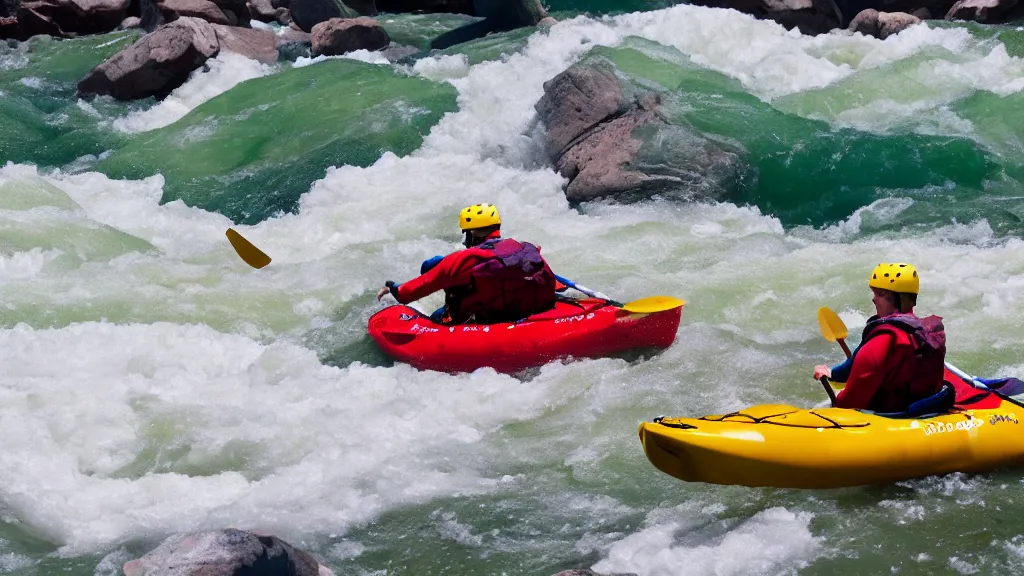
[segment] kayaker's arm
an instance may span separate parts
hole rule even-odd
[[[853,357],[847,359],[843,362],[832,367],[831,368],[831,375],[830,379],[837,382],[848,382],[853,362]]]
[[[425,260],[421,263],[420,274],[424,274],[435,267],[439,263],[444,259],[444,256],[438,255]]]
[[[460,278],[467,266],[471,266],[476,260],[472,249],[467,249],[449,255],[443,258],[434,266],[421,275],[398,286],[395,298],[401,303],[409,303],[420,299],[433,293],[460,284]]]
[[[881,334],[872,338],[861,347],[851,367],[846,387],[836,396],[836,407],[845,408],[862,409],[867,408],[883,382],[887,371],[887,359],[892,343],[893,336],[889,334]]]

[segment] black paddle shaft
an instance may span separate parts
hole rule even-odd
[[[827,376],[823,376],[819,379],[830,399],[832,408],[836,406],[836,395],[830,384]]]

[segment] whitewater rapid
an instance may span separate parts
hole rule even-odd
[[[798,96],[844,86],[869,92],[806,113],[833,124],[883,133],[904,121],[927,133],[972,135],[972,124],[945,107],[971,90],[1013,95],[1024,88],[1024,66],[998,42],[973,38],[966,30],[916,26],[886,41],[839,33],[809,38],[736,12],[679,6],[667,10],[596,19],[579,17],[535,33],[519,53],[471,66],[464,56],[427,57],[402,71],[456,86],[459,110],[444,117],[414,154],[401,158],[387,152],[371,167],[333,167],[301,197],[298,212],[237,229],[274,259],[270,267],[254,271],[237,258],[224,237],[229,219],[176,201],[161,205],[163,176],[120,182],[95,172],[73,173],[12,164],[0,169],[0,320],[0,429],[5,440],[0,466],[1,511],[69,556],[109,553],[127,542],[187,530],[231,526],[269,530],[287,538],[333,538],[406,507],[478,495],[539,496],[556,519],[584,512],[598,520],[567,535],[581,554],[597,554],[595,569],[669,575],[685,564],[693,575],[791,571],[835,552],[811,527],[821,510],[796,497],[737,514],[728,490],[684,488],[647,466],[634,432],[638,421],[658,414],[712,414],[766,401],[809,405],[822,399],[808,370],[838,356],[818,335],[814,312],[823,304],[838,310],[854,332],[870,311],[866,275],[880,260],[912,261],[922,274],[921,310],[945,316],[953,362],[983,375],[1022,374],[1018,327],[1024,322],[1024,251],[1018,238],[998,237],[983,219],[912,230],[886,226],[915,203],[906,197],[878,200],[835,226],[786,228],[770,214],[726,203],[569,206],[562,192],[564,180],[546,165],[533,107],[546,82],[596,45],[616,46],[634,35],[674,48],[682,57],[735,78],[754,95],[799,110]],[[385,280],[411,278],[424,258],[458,249],[455,215],[462,206],[483,201],[499,205],[507,234],[539,244],[556,272],[623,300],[664,293],[688,300],[676,345],[657,357],[637,362],[609,359],[550,365],[523,380],[484,370],[468,375],[448,375],[385,365],[366,351],[365,320],[381,306],[372,297]],[[159,105],[109,120],[112,129],[135,133],[160,128],[246,79],[273,74],[276,69],[224,54]],[[430,517],[442,538],[477,548],[496,541],[450,512]],[[910,63],[910,70],[882,88],[859,88],[858,76]],[[633,500],[614,486],[628,480],[658,493]],[[359,558],[359,542],[328,549],[336,560]],[[20,567],[35,560],[14,554],[5,564]],[[339,349],[356,350],[341,361],[324,361]],[[419,305],[426,310],[441,302],[436,294]],[[609,527],[639,515],[643,523]],[[558,526],[536,538],[556,538]]]

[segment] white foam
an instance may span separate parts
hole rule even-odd
[[[16,252],[9,254],[0,253],[0,283],[9,280],[21,280],[34,277],[39,274],[47,263],[52,261],[60,256],[62,252],[58,250],[47,250],[37,247],[25,252]]]
[[[29,58],[27,54],[28,47],[27,43],[21,43],[18,48],[3,50],[0,54],[0,70],[12,70],[26,67],[29,63]]]
[[[461,53],[454,55],[445,55],[417,60],[412,66],[412,70],[417,74],[425,78],[437,81],[453,80],[465,77],[469,72],[470,68],[467,57]]]
[[[483,536],[472,533],[471,527],[458,521],[458,516],[453,512],[436,512],[430,516],[435,521],[439,535],[443,539],[452,540],[464,546],[480,548],[483,544]]]
[[[957,573],[966,575],[979,573],[980,569],[977,565],[965,559],[955,556],[951,556],[948,560],[948,566],[957,572]]]
[[[782,508],[769,508],[758,513],[706,544],[688,545],[675,543],[679,530],[693,530],[681,522],[655,523],[613,544],[607,552],[607,557],[591,568],[600,573],[634,572],[642,576],[677,575],[683,566],[687,575],[734,575],[757,573],[776,573],[782,568],[811,561],[819,551],[820,541],[810,533],[809,526],[811,515],[807,513],[794,513]]]
[[[372,51],[364,49],[360,49],[340,55],[328,56],[330,55],[321,55],[314,57],[299,56],[291,65],[295,68],[299,68],[325,61],[335,59],[346,59],[359,61],[371,64],[384,65],[390,65],[390,61],[379,51]]]
[[[504,422],[532,418],[549,405],[551,382],[525,382],[484,372],[456,377],[399,367],[387,369],[354,365],[344,370],[323,366],[310,351],[287,344],[260,346],[241,336],[221,334],[203,326],[87,324],[56,330],[34,330],[24,325],[0,331],[0,359],[6,368],[0,378],[0,429],[8,440],[0,467],[0,496],[26,524],[64,547],[62,553],[75,554],[122,540],[196,528],[261,527],[293,536],[346,527],[373,517],[383,509],[457,492],[472,493],[500,484],[467,467],[447,463],[451,447],[473,442]],[[47,361],[58,350],[63,361]]]
[[[27,87],[39,90],[43,89],[46,84],[43,79],[36,77],[23,77],[17,82]]]
[[[892,510],[896,516],[895,520],[896,524],[903,525],[910,523],[921,522],[925,520],[926,514],[925,506],[912,501],[890,500],[883,500],[878,503],[880,507]]]

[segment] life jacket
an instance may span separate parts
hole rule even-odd
[[[551,269],[540,255],[540,248],[530,243],[521,243],[512,239],[492,239],[476,247],[493,253],[493,257],[489,258],[470,269],[467,280],[458,287],[446,291],[446,300],[451,323],[483,323],[515,322],[533,314],[549,310],[555,306],[555,277]]]
[[[901,366],[889,366],[888,374],[869,404],[868,409],[883,412],[891,412],[907,410],[911,404],[938,393],[942,389],[944,374],[944,360],[946,349],[946,339],[941,317],[933,315],[920,319],[911,314],[895,314],[883,318],[873,317],[869,319],[862,334],[861,347],[870,339],[882,334],[892,334],[894,345],[887,358],[905,359]]]

